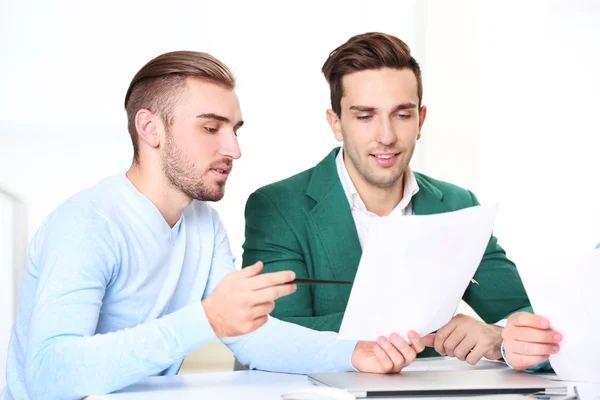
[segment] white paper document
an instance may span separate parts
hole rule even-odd
[[[574,389],[577,395],[577,400],[600,400],[600,384],[588,383],[576,383]]]
[[[543,264],[536,266],[529,265],[519,267],[519,272],[535,313],[548,318],[552,327],[563,335],[559,353],[550,357],[550,362],[558,377],[565,381],[600,383],[600,348],[597,344],[600,327],[600,296],[599,292],[600,276],[600,249],[557,254],[560,249],[549,249],[550,257],[543,259]]]
[[[414,330],[422,336],[440,328],[452,318],[466,289],[477,270],[491,236],[499,207],[495,206],[478,206],[443,214],[378,218],[370,228],[338,337],[351,340],[375,340],[380,336],[388,336],[392,333],[397,333],[406,340],[408,330]]]

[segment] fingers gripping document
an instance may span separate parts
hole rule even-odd
[[[449,213],[430,215],[387,217],[377,219],[370,228],[338,337],[351,340],[375,340],[379,337],[397,333],[405,340],[407,332],[412,329],[422,336],[437,330],[452,318],[466,289],[472,280],[490,239],[498,210],[497,205],[489,206],[477,206]]]
[[[598,293],[598,284],[600,280],[600,249],[588,250],[575,248],[562,251],[555,249],[551,257],[540,257],[539,265],[525,265],[518,268],[535,313],[548,318],[551,328],[561,333],[563,338],[560,344],[559,352],[550,356],[550,363],[559,378],[569,381],[589,383],[588,390],[595,388],[597,397],[600,398],[600,350],[597,343],[600,326],[600,297]],[[585,390],[583,384],[580,390]]]

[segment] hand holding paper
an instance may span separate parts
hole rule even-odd
[[[600,351],[597,342],[600,329],[600,299],[597,288],[600,278],[600,250],[590,250],[579,254],[575,252],[559,255],[554,253],[551,260],[544,260],[543,268],[521,267],[520,272],[534,311],[547,319],[551,328],[562,335],[558,352],[551,354],[549,360],[557,375],[564,380],[600,383]],[[540,342],[548,341],[547,337]]]
[[[516,370],[524,370],[541,363],[549,358],[551,354],[556,354],[560,348],[559,344],[562,339],[562,335],[558,332],[550,328],[550,323],[546,318],[526,312],[521,312],[511,315],[508,319],[507,325],[502,334],[504,342],[504,348],[507,362]]]

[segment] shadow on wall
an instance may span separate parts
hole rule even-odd
[[[2,222],[0,228],[0,268],[2,293],[7,296],[6,300],[3,296],[2,301],[8,310],[0,310],[0,330],[6,320],[6,312],[11,325],[15,315],[18,294],[18,290],[24,269],[28,244],[27,223],[27,210],[25,202],[15,194],[4,188],[0,187],[0,217]]]
[[[6,359],[11,330],[15,315],[18,293],[18,289],[24,268],[28,243],[27,228],[27,215],[25,203],[19,197],[5,189],[0,187],[0,388],[5,387],[5,375]]]

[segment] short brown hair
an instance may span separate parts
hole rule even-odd
[[[187,77],[193,77],[217,84],[232,90],[235,86],[235,78],[227,66],[217,59],[209,54],[201,52],[185,51],[176,51],[163,54],[151,60],[139,70],[130,83],[124,102],[128,120],[128,128],[134,148],[134,161],[138,161],[139,156],[137,131],[135,125],[135,116],[140,109],[146,109],[160,116],[167,129],[173,124],[173,108],[183,88]]]
[[[386,68],[401,69],[408,68],[413,71],[417,80],[419,105],[420,109],[422,98],[422,82],[420,66],[412,56],[408,45],[396,37],[383,33],[371,32],[354,36],[330,53],[328,58],[322,67],[322,71],[330,87],[331,104],[333,111],[341,117],[341,99],[345,93],[342,83],[343,76],[352,73],[366,70]]]

